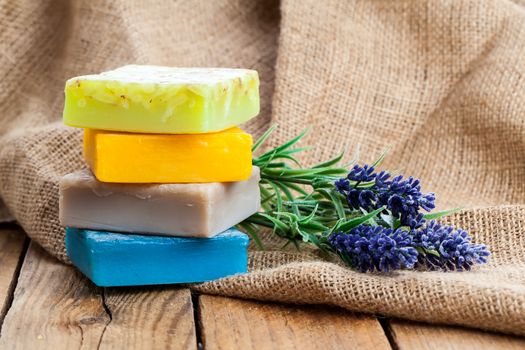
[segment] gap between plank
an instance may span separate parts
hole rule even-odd
[[[377,316],[376,318],[380,324],[388,341],[390,345],[393,350],[400,350],[399,346],[396,341],[395,338],[394,334],[390,326],[390,320],[386,318],[381,316]]]
[[[199,307],[199,300],[200,296],[199,294],[192,291],[191,294],[192,305],[193,309],[194,321],[195,333],[197,346],[197,350],[202,350],[204,349],[202,341],[201,326],[201,317]]]
[[[14,297],[14,293],[19,280],[20,272],[26,256],[30,242],[30,240],[20,226],[14,223],[9,222],[0,224],[0,229],[6,229],[19,230],[20,234],[24,234],[24,240],[23,247],[14,272],[13,278],[8,288],[8,295],[6,304],[4,308],[0,312],[0,337],[2,333],[2,329],[5,317],[9,311],[13,303]]]

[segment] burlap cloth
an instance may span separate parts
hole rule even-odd
[[[447,220],[470,231],[476,241],[488,244],[493,254],[489,264],[470,273],[417,272],[405,271],[389,275],[359,274],[337,264],[320,260],[314,252],[279,252],[277,242],[268,241],[268,251],[250,251],[251,273],[195,287],[202,292],[286,302],[332,304],[355,310],[430,322],[456,324],[525,335],[525,197],[525,9],[507,0],[405,1],[292,0],[274,1],[231,0],[213,1],[99,1],[1,1],[0,5],[0,196],[9,211],[0,211],[5,219],[11,213],[32,238],[60,260],[67,262],[63,241],[64,231],[57,222],[59,177],[84,166],[81,155],[81,132],[60,125],[64,82],[68,77],[110,69],[129,63],[183,66],[216,66],[256,68],[261,75],[262,114],[244,127],[257,136],[273,121],[281,125],[272,142],[277,144],[310,125],[312,129],[307,141],[318,147],[306,157],[305,162],[323,159],[346,147],[361,145],[362,161],[370,161],[386,148],[391,148],[384,167],[421,177],[427,190],[436,191],[440,208],[462,205],[470,209]]]

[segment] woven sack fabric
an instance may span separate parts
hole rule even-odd
[[[468,209],[445,220],[470,231],[476,242],[486,243],[493,252],[489,263],[468,273],[403,271],[386,275],[357,273],[333,261],[321,260],[314,250],[280,251],[281,242],[267,235],[267,250],[250,249],[250,273],[192,287],[199,291],[230,296],[297,303],[331,304],[353,310],[423,321],[461,325],[525,335],[525,75],[525,11],[522,3],[503,0],[398,0],[281,0],[231,0],[181,2],[163,1],[136,2],[120,0],[34,1],[0,2],[0,219],[16,218],[32,239],[65,263],[64,232],[58,222],[58,181],[62,175],[85,167],[81,152],[81,131],[61,125],[64,82],[69,77],[111,69],[129,63],[181,66],[214,66],[256,68],[260,73],[262,114],[242,127],[258,137],[272,122],[281,125],[270,142],[275,145],[310,127],[311,131],[304,143],[317,146],[303,158],[306,164],[328,158],[344,148],[361,146],[361,162],[371,161],[386,148],[391,149],[383,167],[421,178],[426,190],[437,192],[439,208],[463,206]]]

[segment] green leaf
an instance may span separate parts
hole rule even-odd
[[[289,229],[289,227],[284,223],[280,220],[272,216],[265,213],[259,213],[261,216],[269,220],[274,224],[275,228],[279,229],[282,231],[287,232]]]
[[[303,232],[296,221],[292,226],[292,231],[293,231],[300,236],[303,242],[308,242],[309,240],[309,234],[306,232],[304,230]]]
[[[426,214],[425,213],[424,218],[428,220],[433,220],[456,213],[464,209],[460,207],[447,210]]]
[[[288,154],[284,154],[280,153],[282,154],[275,154],[272,160],[275,159],[286,159],[291,161],[297,165],[297,166],[301,167],[301,163],[294,157]],[[286,169],[290,169],[292,168],[286,167],[282,167]]]
[[[306,130],[301,133],[292,139],[277,147],[272,150],[269,151],[260,156],[259,158],[263,158],[267,157],[272,153],[278,153],[285,150],[289,148],[298,142],[307,134],[307,130]]]
[[[336,229],[339,230],[344,231],[346,232],[350,230],[355,227],[364,223],[370,219],[376,216],[384,210],[384,206],[380,208],[373,211],[368,214],[362,216],[346,221],[339,225],[340,226]]]
[[[394,221],[394,225],[393,229],[396,230],[401,227],[401,223],[400,219],[395,219]]]
[[[273,199],[274,195],[272,195],[262,198],[261,199],[261,205],[262,205]]]
[[[255,152],[266,140],[270,135],[277,127],[279,125],[275,124],[274,124],[253,144],[252,148],[252,152]]]
[[[313,218],[314,218],[317,211],[318,210],[318,206],[316,205],[310,214],[306,217],[301,219],[299,223],[306,224],[310,223]]]
[[[259,167],[262,173],[267,166],[271,163],[276,153],[274,149],[273,151],[270,151],[268,158],[260,159],[262,158],[253,158],[252,160],[252,164]]]
[[[317,190],[317,189],[324,188],[333,188],[334,186],[334,179],[330,178],[322,177],[324,176],[319,176],[312,181],[312,187]]]
[[[273,194],[264,187],[262,183],[260,183],[259,186],[260,191],[264,199],[265,198],[270,198],[274,196],[274,194]],[[261,204],[262,209],[267,212],[271,211],[271,208],[267,201],[262,201]]]
[[[373,216],[372,218],[371,217],[368,221],[367,219],[369,225],[372,226],[377,226],[377,223]],[[360,210],[363,214],[367,215],[368,213],[368,211],[363,208],[360,208]]]
[[[313,149],[313,147],[307,146],[306,147],[302,147],[298,148],[289,149],[279,152],[278,153],[278,154],[282,154],[289,155],[298,153],[306,151]]]
[[[286,205],[288,204],[293,205],[291,204],[298,205],[303,205],[315,207],[314,206],[319,202],[315,200],[294,200],[293,202],[289,201],[285,201],[282,203]]]
[[[285,159],[292,160],[297,166],[301,167],[300,162],[295,158],[291,155],[298,153],[311,149],[311,147],[301,147],[303,148],[298,148],[287,150],[282,151],[278,151],[274,150],[268,151],[268,153],[253,160],[254,165],[265,164],[272,162],[277,159]]]
[[[440,257],[441,256],[439,252],[435,250],[428,249],[424,249],[425,253],[433,255],[437,257]]]
[[[390,214],[386,214],[382,213],[381,212],[380,217],[390,228],[394,229],[394,219]]]
[[[324,231],[326,232],[322,234],[327,237],[329,236],[339,228],[342,223],[344,223],[345,220],[343,219],[339,219],[328,231]]]
[[[446,210],[438,212],[426,214],[423,217],[428,220],[433,220],[438,219],[442,217],[450,215],[460,211],[464,209],[462,208],[453,208],[455,209]],[[400,227],[401,225],[400,219],[396,219],[394,223],[394,228],[396,229]]]
[[[360,154],[360,150],[361,146],[358,144],[353,154],[352,155],[351,160],[343,164],[342,166],[347,169],[353,166],[359,159]]]
[[[352,187],[363,188],[368,188],[373,187],[376,185],[375,181],[365,182],[360,182],[350,181],[350,185],[354,186]]]
[[[269,228],[273,228],[276,226],[271,221],[260,215],[263,213],[255,213],[243,221],[249,223]]]
[[[285,211],[276,211],[272,213],[274,214],[274,215],[289,219],[292,222],[296,222],[300,220],[300,216],[296,215],[296,214]],[[281,217],[280,219],[282,219]]]
[[[281,169],[269,168],[265,169],[263,173],[264,175],[275,176],[279,178],[300,177],[307,177],[317,175],[333,176],[337,176],[341,174],[341,169],[325,167],[326,168],[317,168],[313,169],[309,168],[307,169],[302,168],[300,169],[293,169],[285,168]],[[346,174],[346,170],[342,170],[345,172]]]
[[[281,193],[278,186],[275,183],[266,181],[273,189],[275,194],[276,204],[277,211],[282,212],[283,210],[282,198]]]
[[[295,199],[291,192],[289,190],[286,186],[280,183],[276,183],[276,184],[285,195],[289,202],[290,200],[291,204]],[[292,207],[292,211],[297,215],[299,215],[299,211],[296,205],[292,204],[291,206]]]
[[[385,149],[380,156],[372,165],[374,168],[378,166],[384,159],[389,151],[389,149]]]
[[[286,178],[281,178],[278,176],[272,176],[268,175],[263,172],[262,174],[261,172],[261,178],[275,182],[279,181],[280,182],[294,183],[296,184],[311,185],[312,181],[308,179],[302,178],[296,178],[292,177]]]
[[[313,166],[312,168],[320,168],[329,167],[338,163],[341,161],[345,154],[345,151],[343,151],[337,156],[327,161],[319,163]]]
[[[295,191],[305,196],[308,195],[308,192],[306,191],[301,187],[296,184],[288,182],[284,182],[286,183],[282,183],[282,185],[286,186]]]
[[[305,217],[301,216],[288,212],[273,212],[273,215],[281,217],[276,220],[282,221],[282,219],[288,219],[291,225],[299,224],[302,228],[317,231],[323,231],[329,228],[321,223],[320,223],[318,219],[314,219],[315,217],[315,213],[313,210],[309,215]],[[284,226],[286,224],[283,222]]]
[[[324,189],[318,189],[319,192],[326,195],[327,199],[329,199],[332,203],[333,204],[337,214],[340,219],[342,219],[346,218],[346,214],[340,196],[332,190]]]
[[[288,165],[284,162],[274,162],[266,165],[265,168],[286,168],[287,166]]]
[[[293,242],[292,238],[291,240],[290,238],[285,244],[281,246],[281,250],[286,248],[289,244]]]
[[[262,242],[256,231],[249,223],[245,222],[241,222],[241,223],[237,225],[244,229],[250,236],[261,250],[265,250],[264,244]]]
[[[318,239],[317,235],[310,233],[306,233],[307,240],[306,241],[306,242],[310,241],[311,242],[318,247],[324,250],[320,243],[319,239]]]

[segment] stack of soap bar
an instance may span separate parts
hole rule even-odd
[[[230,229],[212,238],[193,238],[161,237],[124,234],[69,228],[66,231],[66,250],[72,262],[89,278],[97,285],[103,287],[202,282],[212,280],[226,276],[246,272],[248,237],[237,229]]]
[[[64,226],[146,234],[158,234],[189,237],[212,237],[238,223],[258,211],[260,204],[260,195],[258,183],[260,178],[258,167],[253,167],[251,177],[244,181],[221,183],[167,184],[156,185],[146,184],[123,184],[103,183],[97,180],[88,169],[64,176],[60,182],[60,222]]]
[[[85,129],[84,142],[84,152],[86,162],[100,181],[118,183],[190,183],[239,181],[248,179],[252,172],[252,157],[251,153],[252,139],[250,135],[235,127],[222,132],[202,134],[171,135],[159,134],[137,134],[89,129]]]
[[[173,134],[196,133],[205,133],[223,130],[247,121],[259,113],[259,79],[256,71],[244,69],[208,68],[175,68],[151,66],[129,65],[115,70],[95,75],[88,75],[69,79],[66,83],[65,93],[64,124],[77,127],[144,133],[166,133]]]
[[[101,286],[114,286],[201,282],[247,271],[247,236],[231,227],[258,211],[260,204],[259,169],[252,166],[252,137],[238,128],[237,124],[249,120],[259,113],[259,79],[256,71],[241,69],[176,68],[132,65],[104,73],[73,78],[67,81],[65,91],[64,124],[84,128],[84,158],[90,169],[66,175],[60,183],[60,221],[67,228],[66,241],[67,252],[73,263],[95,283]]]

